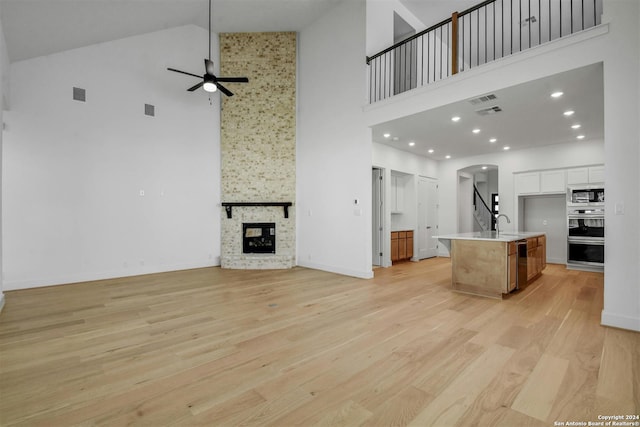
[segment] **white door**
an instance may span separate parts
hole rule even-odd
[[[437,238],[432,237],[437,234],[438,185],[435,179],[423,177],[419,177],[418,184],[418,258],[423,259],[437,256]]]
[[[383,240],[382,236],[383,228],[383,199],[382,194],[383,190],[382,179],[383,175],[381,169],[374,168],[372,171],[372,247],[372,264],[378,266],[382,265],[382,250]]]

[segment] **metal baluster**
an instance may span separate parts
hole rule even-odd
[[[519,12],[519,24],[520,28],[519,35],[519,52],[522,51],[522,40],[521,42],[522,36],[522,3],[521,5],[522,0],[518,0]]]
[[[479,56],[479,22],[480,24],[479,15],[479,10],[477,10],[476,13],[476,21],[477,31],[476,50],[476,65],[479,65],[479,61],[480,57]]]
[[[528,26],[528,33],[529,31],[528,38],[528,47],[531,48],[531,28],[532,24],[531,21],[531,2],[532,1],[528,0],[528,17],[529,21]]]
[[[570,34],[573,34],[573,0],[571,0],[570,3]]]
[[[424,36],[423,34],[420,38],[421,46],[421,51],[420,49],[421,55],[421,70],[420,77],[421,81],[420,86],[424,86]]]
[[[460,66],[461,67],[461,71],[464,71],[464,66],[465,54],[464,50],[465,44],[465,18],[463,15],[462,20],[462,62]]]

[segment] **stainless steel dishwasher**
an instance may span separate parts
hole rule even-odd
[[[521,284],[523,285],[527,283],[527,240],[518,240],[517,243],[517,255],[518,253],[517,271],[516,290],[520,289]]]

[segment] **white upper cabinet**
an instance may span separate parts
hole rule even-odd
[[[563,168],[562,170],[554,170],[535,172],[519,173],[515,175],[515,184],[516,194],[545,194],[564,193],[566,190],[566,172]]]
[[[589,183],[603,183],[604,181],[604,166],[600,166],[596,167],[592,167],[588,168],[589,170],[588,174],[589,178]]]
[[[566,174],[566,170],[552,170],[548,171],[544,171],[540,172],[540,193],[564,193],[566,190],[566,180],[565,178]]]
[[[593,166],[591,167],[573,168],[567,170],[567,184],[570,185],[579,184],[602,183],[604,182],[604,166]]]
[[[404,177],[391,174],[391,195],[390,206],[392,214],[402,213],[404,209]]]
[[[516,195],[554,194],[558,194],[566,192],[567,185],[591,184],[604,183],[604,166],[596,166],[564,169],[548,170],[532,172],[514,173],[515,181],[514,185]]]
[[[590,168],[576,168],[567,170],[567,184],[571,185],[572,184],[579,184],[588,183],[589,176],[588,169]]]
[[[540,172],[531,172],[529,173],[521,173],[515,175],[515,188],[517,194],[534,194],[540,192]]]

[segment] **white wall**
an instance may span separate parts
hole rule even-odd
[[[3,111],[9,107],[8,103],[9,59],[2,24],[0,18],[0,312],[4,306],[3,281],[3,253],[2,249],[3,233],[3,229],[2,225],[3,221],[2,209],[3,179],[3,136],[4,132],[2,127],[4,122]],[[3,14],[0,8],[0,17]]]
[[[361,277],[372,277],[371,254],[371,160],[371,136],[362,119],[362,106],[366,102],[365,83],[365,0],[343,2],[300,33],[299,42],[299,101],[297,151],[297,257],[299,265]]]
[[[398,0],[366,0],[366,55],[370,56],[393,45],[394,43],[394,11],[401,17],[419,33],[427,27],[408,9]]]
[[[523,223],[519,224],[522,231],[546,232],[546,254],[547,262],[552,263],[565,264],[567,260],[567,216],[566,195],[556,195],[534,196],[522,198],[523,214]]]
[[[373,143],[372,161],[374,166],[410,174],[428,177],[438,177],[438,162],[423,156],[412,154],[406,151],[398,150],[383,144]]]
[[[5,114],[7,129],[4,135],[4,256],[5,290],[212,265],[219,263],[220,247],[219,122],[218,93],[213,98],[213,106],[204,91],[186,92],[198,79],[165,70],[172,67],[200,74],[207,51],[207,31],[195,26],[185,26],[18,62],[11,64],[11,111]],[[87,103],[72,100],[73,86],[86,88]],[[155,104],[156,117],[152,118],[144,115],[144,103]]]

